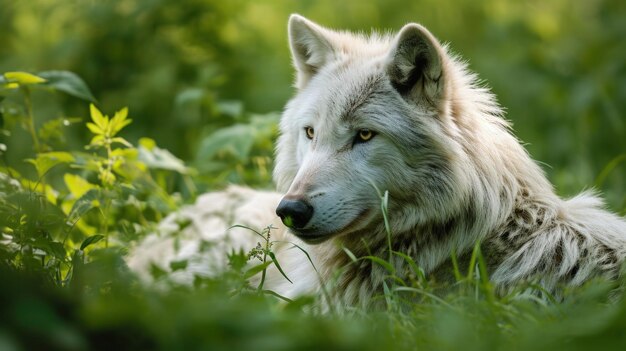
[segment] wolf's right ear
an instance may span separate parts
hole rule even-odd
[[[427,102],[435,108],[444,94],[445,74],[443,68],[444,50],[439,43],[429,31],[419,24],[412,23],[404,26],[400,31],[395,40],[388,57],[387,72],[393,86],[403,96],[417,102]]]
[[[289,19],[288,28],[289,41],[295,67],[297,71],[297,76],[296,87],[300,89],[304,87],[311,77],[325,64],[334,56],[335,52],[330,39],[332,32],[316,24],[297,14],[292,14]]]

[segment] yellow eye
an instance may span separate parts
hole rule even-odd
[[[314,129],[311,127],[305,127],[305,129],[306,135],[308,139],[313,139],[314,135]]]
[[[359,141],[364,142],[369,141],[374,136],[374,132],[371,131],[371,130],[365,129],[359,130],[358,137]]]

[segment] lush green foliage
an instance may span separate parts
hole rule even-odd
[[[617,1],[576,2],[562,1],[425,1],[408,4],[400,1],[293,2],[185,0],[64,1],[58,0],[0,1],[0,153],[0,349],[268,349],[478,349],[553,349],[560,346],[576,349],[625,345],[626,301],[606,305],[610,283],[595,282],[570,294],[562,305],[538,301],[523,291],[496,298],[483,271],[478,248],[472,265],[456,269],[457,285],[447,293],[427,279],[407,256],[410,281],[397,280],[385,257],[363,257],[389,268],[389,286],[382,297],[386,311],[352,311],[346,316],[336,315],[334,310],[320,316],[314,303],[318,296],[287,302],[264,291],[263,286],[250,287],[244,278],[274,263],[270,240],[261,239],[256,251],[231,255],[229,271],[213,279],[198,279],[194,287],[162,291],[140,285],[122,262],[127,247],[153,229],[163,217],[200,193],[232,182],[270,188],[273,143],[278,113],[255,114],[246,111],[278,111],[289,96],[292,75],[284,30],[288,13],[296,11],[333,27],[353,29],[398,28],[407,21],[420,21],[467,58],[475,70],[492,85],[521,139],[527,141],[532,155],[552,166],[545,169],[560,193],[570,195],[591,184],[603,190],[612,209],[625,213],[626,88],[625,3]],[[248,259],[260,263],[252,271],[243,268]],[[110,118],[100,111],[115,111]]]

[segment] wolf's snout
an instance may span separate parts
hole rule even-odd
[[[282,199],[277,208],[276,213],[287,227],[297,229],[303,229],[309,221],[313,215],[314,209],[310,204],[302,200],[298,200]]]

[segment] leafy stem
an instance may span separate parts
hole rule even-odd
[[[267,261],[267,258],[270,252],[272,245],[272,244],[270,240],[270,230],[268,226],[261,234],[265,242],[265,245],[263,251],[262,249],[263,254],[262,259],[262,265],[265,266]],[[257,288],[257,292],[262,292],[267,272],[267,268],[266,268],[262,270],[261,280]]]
[[[111,198],[107,196],[106,199],[104,207],[102,211],[103,220],[102,225],[102,232],[105,238],[104,244],[106,248],[108,248],[109,242],[109,211],[112,203]]]
[[[104,115],[92,104],[90,107],[90,111],[92,122],[88,122],[87,126],[94,135],[88,147],[99,148],[104,149],[107,157],[99,162],[99,177],[105,190],[114,190],[114,186],[117,181],[113,171],[114,166],[116,159],[112,145],[116,143],[129,147],[133,146],[124,139],[115,135],[127,125],[131,123],[131,120],[127,118],[128,112],[127,108],[117,111],[112,118]],[[109,214],[112,203],[112,197],[107,195],[105,203],[101,211],[103,217],[103,221],[101,229],[102,233],[105,237],[105,247],[108,247],[109,239]]]

